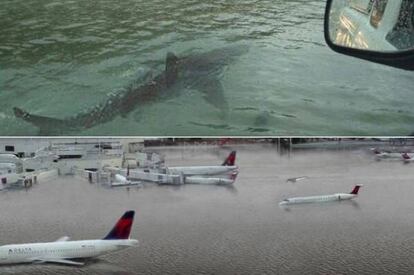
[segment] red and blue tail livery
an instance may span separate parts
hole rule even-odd
[[[358,184],[357,185],[356,184],[354,188],[350,193],[350,194],[357,195],[359,190],[362,185]]]
[[[84,264],[81,259],[91,258],[121,250],[131,247],[138,246],[138,240],[129,238],[134,216],[134,211],[127,211],[119,220],[115,226],[111,231],[104,239],[82,240],[73,241],[67,236],[62,237],[53,242],[10,244],[0,246],[0,264],[37,263],[51,263],[71,265],[75,265],[79,266]]]
[[[233,166],[235,165],[236,155],[236,151],[232,151],[225,160],[222,165],[223,166]]]
[[[106,237],[105,236],[104,240],[128,239],[129,239],[130,234],[135,212],[131,210],[124,213],[124,215],[120,218],[116,224]]]

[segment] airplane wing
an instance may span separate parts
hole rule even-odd
[[[62,236],[64,237],[61,237],[54,242],[63,242],[71,240],[70,239],[70,237],[66,236]]]
[[[54,263],[70,265],[75,265],[80,266],[85,264],[83,262],[79,262],[65,259],[53,258],[35,258],[31,260],[33,261],[31,262],[38,263]]]

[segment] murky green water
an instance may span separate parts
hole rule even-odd
[[[207,101],[196,85],[182,85],[168,91],[171,95],[166,98],[156,98],[133,108],[130,112],[121,116],[113,109],[114,119],[87,129],[79,129],[59,133],[73,135],[323,135],[407,135],[414,130],[413,119],[412,73],[338,55],[326,47],[323,38],[323,23],[324,1],[243,0],[201,1],[190,0],[156,1],[131,0],[121,1],[64,1],[2,0],[0,6],[0,135],[35,135],[40,133],[36,127],[14,116],[12,108],[16,106],[33,114],[58,118],[67,118],[88,110],[107,101],[113,93],[122,93],[122,88],[135,81],[145,81],[143,76],[149,72],[155,76],[163,72],[166,52],[174,52],[179,57],[202,54],[225,47],[247,47],[248,51],[213,72],[195,72],[191,80],[195,83],[214,77],[216,81],[208,90],[214,96],[220,85],[223,98],[228,104],[227,114]]]

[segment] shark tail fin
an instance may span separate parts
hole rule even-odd
[[[124,214],[118,221],[113,228],[108,234],[108,235],[103,238],[105,240],[126,239],[129,239],[131,229],[134,217],[135,211],[131,210],[130,211],[126,211]]]
[[[30,116],[30,114],[22,109],[21,109],[17,107],[13,107],[13,111],[16,117],[21,118],[28,118],[26,117]]]
[[[225,160],[222,164],[222,166],[233,166],[235,165],[236,155],[236,151],[232,151]]]

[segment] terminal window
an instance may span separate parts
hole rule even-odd
[[[12,146],[6,145],[5,147],[5,151],[10,152],[14,152],[15,149],[14,146]]]

